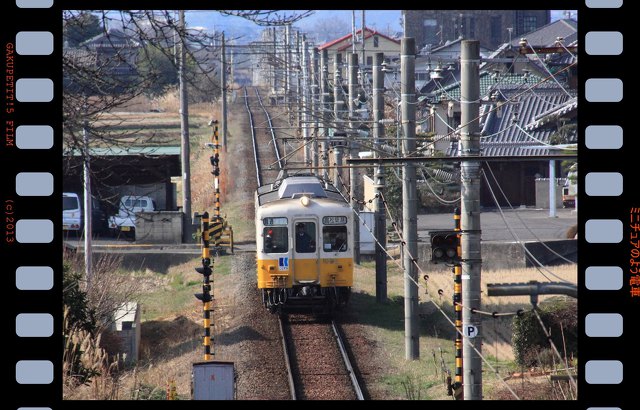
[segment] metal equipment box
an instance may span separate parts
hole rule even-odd
[[[193,363],[192,376],[192,400],[234,400],[236,397],[235,380],[235,368],[233,362],[221,361],[208,361]]]

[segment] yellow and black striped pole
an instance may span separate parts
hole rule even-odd
[[[215,200],[215,211],[214,220],[220,220],[220,200],[219,177],[220,173],[219,160],[220,147],[219,142],[219,136],[217,122],[216,120],[215,122],[213,135],[214,155],[210,158],[213,169],[212,173],[214,176]]]
[[[211,234],[216,252],[218,252],[220,246],[223,227],[223,220],[220,215],[220,185],[219,181],[220,171],[220,148],[218,126],[218,121],[213,121],[214,128],[213,131],[213,142],[214,154],[210,158],[211,164],[213,168],[212,173],[214,177],[215,201],[215,208],[212,220]]]
[[[204,349],[204,361],[211,360],[211,351],[213,339],[211,335],[211,320],[210,316],[211,310],[211,305],[213,298],[211,294],[212,284],[213,283],[210,279],[213,271],[211,267],[213,263],[210,257],[209,242],[209,214],[205,211],[202,216],[202,267],[198,267],[194,270],[203,275],[202,293],[195,294],[196,298],[203,302],[203,319],[204,337],[203,341]]]
[[[456,250],[458,258],[453,267],[454,279],[454,293],[453,298],[455,314],[455,324],[457,331],[455,341],[455,367],[454,396],[456,391],[460,391],[463,381],[463,359],[462,355],[463,349],[462,326],[462,268],[460,260],[461,254],[460,237],[460,233],[458,233],[457,249]],[[454,213],[454,230],[458,232],[461,230],[461,217],[460,208],[455,208]]]

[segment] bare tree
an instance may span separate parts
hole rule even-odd
[[[148,136],[145,142],[139,137],[141,129],[134,124],[118,123],[117,111],[141,95],[149,94],[151,90],[162,91],[159,85],[171,86],[171,78],[166,73],[178,70],[175,55],[175,45],[183,43],[187,45],[187,81],[190,87],[200,92],[189,93],[196,98],[208,98],[211,102],[220,92],[217,71],[219,67],[219,42],[216,35],[181,27],[174,10],[125,10],[113,11],[105,10],[83,11],[66,10],[63,14],[65,33],[65,45],[63,49],[63,127],[66,175],[79,174],[82,164],[74,160],[74,154],[83,153],[83,134],[85,130],[89,133],[92,147],[114,148],[145,144],[153,144],[155,135]],[[289,24],[312,13],[312,11],[286,12],[275,10],[220,10],[221,14],[241,17],[260,25]],[[102,167],[102,176],[92,172],[92,179],[99,191],[105,177],[111,174],[132,175],[108,164]],[[145,169],[136,169],[137,174]],[[109,124],[103,120],[108,116]]]
[[[311,37],[315,37],[316,43],[320,45],[329,41],[334,40],[348,34],[351,34],[352,30],[351,23],[343,18],[323,18],[318,20],[307,30]]]

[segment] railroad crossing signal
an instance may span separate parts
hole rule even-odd
[[[432,253],[431,262],[436,263],[458,263],[460,260],[458,249],[460,242],[459,236],[459,231],[430,231]]]

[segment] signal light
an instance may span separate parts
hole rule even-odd
[[[203,303],[210,302],[213,300],[212,296],[208,293],[197,293],[193,295],[199,300],[203,302]]]
[[[204,266],[202,267],[196,267],[195,270],[199,273],[205,276],[210,276],[212,273],[212,269],[208,266]]]
[[[432,253],[431,258],[431,262],[436,263],[455,263],[460,261],[460,258],[458,254],[459,239],[458,235],[459,231],[430,231]]]

